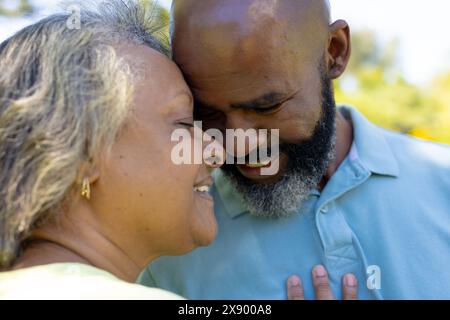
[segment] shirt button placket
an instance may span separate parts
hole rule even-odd
[[[325,206],[324,205],[320,211],[323,215],[324,214],[328,212],[329,211],[329,207],[330,206],[326,205]]]
[[[330,275],[336,273],[336,276],[340,275],[343,271],[350,272],[357,270],[360,265],[360,261],[358,261],[358,255],[353,242],[353,233],[346,221],[345,218],[335,203],[331,202],[323,205],[319,210],[316,216],[316,221],[324,251],[324,256],[327,268],[329,268]]]

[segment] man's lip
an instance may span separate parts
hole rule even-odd
[[[272,161],[270,161],[266,164],[244,164],[240,166],[242,166],[253,169],[256,168],[266,168],[271,166]]]
[[[237,164],[236,167],[242,170],[250,172],[254,172],[259,171],[263,168],[265,167],[252,167],[245,164]]]
[[[251,167],[246,164],[237,164],[235,165],[237,169],[241,174],[242,175],[248,179],[254,180],[257,181],[266,181],[264,182],[270,181],[277,178],[279,176],[280,172],[278,170],[278,173],[273,175],[263,175],[261,171],[264,169],[270,168],[273,164],[274,166],[274,161],[278,161],[279,162],[281,166],[287,161],[286,155],[282,154],[280,154],[278,158],[273,159],[270,163],[265,166],[261,167]]]
[[[261,174],[261,170],[265,167],[253,168],[246,165],[236,165],[237,168],[242,175],[247,178],[254,180],[264,180],[272,178],[270,176],[266,176]]]
[[[273,162],[277,160],[279,158],[277,157],[271,157],[273,158],[268,158],[265,160],[260,160],[259,162],[255,163],[250,163],[248,162],[241,164],[238,163],[237,166],[246,169],[256,169],[267,168],[271,166]]]

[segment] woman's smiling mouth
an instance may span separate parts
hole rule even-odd
[[[209,176],[201,180],[194,185],[193,189],[194,193],[208,200],[213,201],[213,197],[209,193],[211,188],[213,185],[213,180],[211,176]]]

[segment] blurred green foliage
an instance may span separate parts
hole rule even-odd
[[[144,5],[154,7],[155,9],[154,11],[156,15],[155,18],[156,18],[156,22],[164,26],[164,29],[167,36],[169,35],[169,30],[170,14],[168,10],[164,7],[160,5],[156,2],[153,0],[140,0]]]
[[[352,37],[353,45],[352,59],[345,76],[335,83],[336,95],[337,102],[349,104],[356,107],[374,123],[386,128],[410,134],[420,138],[442,142],[450,143],[450,71],[437,76],[429,85],[419,86],[408,83],[401,75],[397,68],[397,54],[398,42],[394,40],[382,47],[372,32],[368,31],[355,32]]]
[[[17,1],[16,0],[17,4],[16,6],[11,8],[6,6],[5,5],[5,0],[0,0],[0,15],[9,16],[20,16],[30,14],[34,13],[33,12],[33,8],[31,5],[29,0],[21,0]]]
[[[169,34],[170,18],[170,14],[168,10],[164,7],[160,5],[156,1],[152,0],[140,0],[140,2],[154,10],[149,10],[152,20],[152,24],[155,28],[155,32],[157,30],[152,36],[156,37],[168,46],[169,46]]]

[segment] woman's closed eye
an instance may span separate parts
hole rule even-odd
[[[187,118],[179,120],[176,123],[177,126],[182,126],[189,129],[194,128],[194,120],[191,116],[191,118]]]

